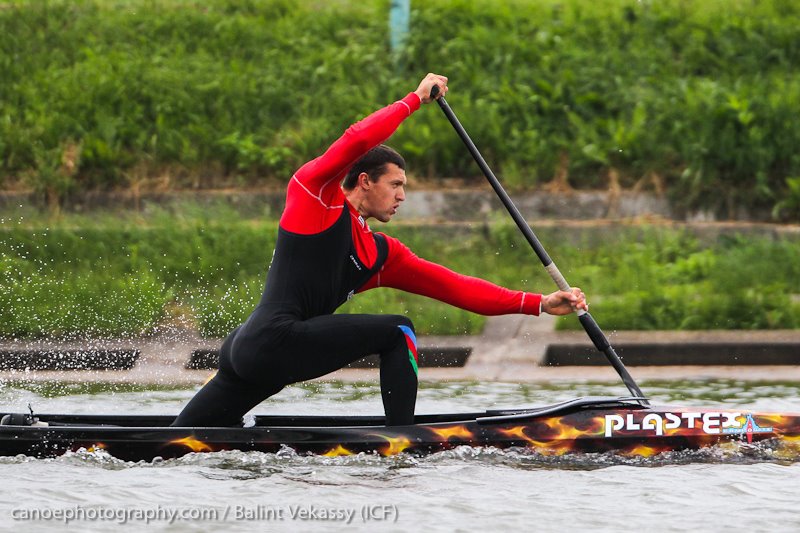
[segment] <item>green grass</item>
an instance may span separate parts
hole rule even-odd
[[[151,333],[163,322],[179,318],[192,320],[204,335],[223,336],[247,317],[259,299],[277,228],[274,220],[241,219],[230,208],[185,205],[166,211],[101,215],[68,215],[54,219],[31,213],[24,217],[0,219],[0,336],[8,337],[141,335]],[[566,238],[562,229],[544,229],[537,232],[569,281],[588,292],[593,314],[604,329],[779,329],[800,327],[797,281],[800,277],[800,248],[795,240],[760,237],[723,237],[706,244],[685,231],[656,226],[623,227],[611,234]],[[501,222],[478,230],[394,225],[386,229],[423,257],[515,289],[550,292],[553,285],[515,227]],[[424,298],[384,288],[359,294],[340,311],[409,314],[421,334],[469,334],[481,332],[485,318]],[[579,327],[573,317],[558,322],[561,328]]]
[[[414,3],[408,48],[395,55],[388,50],[387,0],[305,2],[298,0],[48,0],[11,0],[0,7],[0,186],[28,187],[55,207],[90,189],[156,187],[168,175],[172,188],[284,184],[295,168],[321,152],[349,123],[413,90],[424,73],[434,70],[451,76],[450,101],[495,170],[515,188],[535,188],[561,174],[576,188],[604,188],[615,175],[624,188],[662,183],[676,207],[701,207],[732,218],[742,207],[785,220],[798,220],[800,161],[800,30],[800,4],[791,0],[686,0],[678,2],[627,0],[510,0],[432,0]],[[412,172],[421,177],[476,177],[477,171],[448,125],[435,109],[425,109],[390,141],[407,156]]]
[[[678,329],[683,330],[708,329],[790,329],[800,327],[800,301],[796,300],[800,289],[797,285],[800,274],[800,249],[795,241],[772,240],[767,238],[721,237],[712,247],[704,248],[690,234],[667,232],[650,229],[643,236],[641,241],[623,242],[617,247],[600,247],[580,253],[583,265],[576,270],[573,283],[581,283],[596,296],[591,312],[605,328],[639,330]],[[558,324],[562,328],[580,329],[576,321],[563,320]]]

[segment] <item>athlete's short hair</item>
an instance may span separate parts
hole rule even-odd
[[[400,169],[405,170],[405,160],[399,153],[390,147],[385,145],[380,145],[371,149],[354,164],[348,172],[343,181],[342,185],[345,190],[350,190],[354,189],[357,183],[358,176],[363,172],[367,173],[372,182],[377,182],[380,177],[386,172],[386,165],[390,163],[397,165]]]

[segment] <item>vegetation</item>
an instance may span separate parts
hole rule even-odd
[[[388,52],[386,0],[303,2],[296,0],[9,0],[0,7],[0,186],[32,189],[54,207],[89,189],[283,185],[296,167],[317,154],[351,122],[412,89],[423,73],[434,70],[451,76],[451,102],[491,164],[512,187],[531,188],[550,182],[560,187],[648,187],[668,193],[677,207],[700,207],[735,219],[744,210],[762,210],[779,220],[798,220],[800,161],[800,31],[800,4],[791,0],[685,0],[677,3],[642,0],[444,1],[415,2],[408,48],[397,54]],[[392,139],[420,177],[475,176],[475,168],[440,113],[427,108]]]
[[[62,217],[55,227],[43,216],[0,219],[0,337],[140,335],[155,332],[168,321],[187,320],[205,335],[223,336],[244,320],[257,303],[274,241],[276,222],[243,219],[221,207],[210,209],[185,205],[172,212],[120,214]],[[621,228],[612,239],[587,236],[569,245],[555,229],[538,232],[569,281],[587,290],[595,317],[604,329],[779,329],[800,327],[800,307],[795,280],[800,279],[800,248],[795,240],[725,237],[706,245],[689,233],[664,227]],[[461,272],[484,277],[502,285],[536,292],[552,290],[552,284],[515,227],[498,223],[481,231],[396,225],[388,230],[420,255]],[[360,294],[340,310],[346,312],[408,313],[421,334],[452,334],[479,333],[485,319],[434,301],[397,291],[380,289]],[[560,327],[577,327],[577,321],[568,318]]]
[[[744,236],[722,237],[710,247],[703,247],[695,237],[687,233],[651,229],[644,230],[643,239],[623,242],[618,246],[611,244],[576,251],[581,257],[570,258],[580,265],[576,272],[575,279],[593,295],[592,314],[604,328],[626,330],[791,329],[800,327],[800,301],[796,281],[800,272],[800,248],[796,242]],[[576,320],[561,320],[559,328],[581,329]]]

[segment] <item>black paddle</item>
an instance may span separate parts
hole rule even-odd
[[[568,292],[571,288],[513,202],[489,167],[473,142],[442,95],[437,101],[442,110],[468,149],[496,193],[559,289]],[[583,327],[597,349],[605,354],[607,358],[633,396],[637,397],[642,405],[649,405],[642,392],[629,373],[604,334],[589,312],[578,310],[577,315]],[[431,91],[431,98],[436,98],[439,92],[438,86],[434,86]]]

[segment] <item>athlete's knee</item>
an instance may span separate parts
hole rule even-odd
[[[390,319],[396,326],[402,330],[409,330],[413,333],[415,330],[414,325],[410,318],[404,315],[390,315]]]
[[[414,324],[411,319],[406,316],[402,315],[391,315],[387,317],[392,325],[396,328],[395,331],[399,331],[404,333],[409,334],[413,337],[417,336],[416,335],[416,331],[414,328]]]
[[[409,344],[409,348],[413,345],[415,352],[417,343],[415,329],[412,321],[408,317],[401,315],[397,315],[392,318],[396,323],[397,330],[401,333],[400,338]]]
[[[403,315],[397,315],[392,317],[396,333],[392,338],[391,345],[387,347],[386,351],[381,353],[381,365],[401,365],[402,368],[408,365],[413,369],[415,375],[417,373],[418,357],[417,342],[415,330],[412,321]]]

